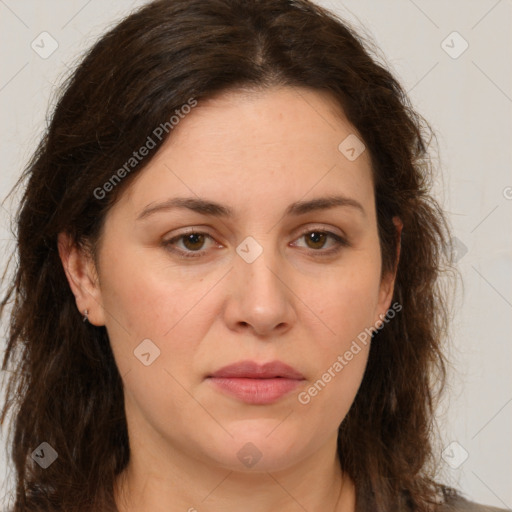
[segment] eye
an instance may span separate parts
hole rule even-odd
[[[306,242],[310,248],[312,248],[315,255],[322,256],[329,256],[335,254],[340,251],[342,247],[348,247],[350,244],[346,239],[332,232],[319,229],[310,230],[311,229],[299,235],[301,236],[297,239],[305,238]],[[330,238],[335,241],[334,245],[331,249],[320,251],[325,245],[325,242]]]
[[[189,231],[189,232],[181,234],[168,240],[163,242],[164,246],[169,250],[173,252],[178,252],[180,256],[187,257],[198,257],[203,255],[208,251],[204,250],[200,250],[207,238],[213,240],[213,238],[207,233],[195,231]],[[172,248],[176,243],[176,242],[183,240],[185,249],[179,249],[177,250]]]

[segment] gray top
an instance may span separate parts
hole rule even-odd
[[[457,497],[453,498],[450,498],[449,502],[439,507],[439,512],[504,512],[511,511],[512,509],[498,508],[476,503],[468,500],[462,497]]]

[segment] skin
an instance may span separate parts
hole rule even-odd
[[[381,261],[369,151],[350,162],[337,148],[348,135],[357,134],[330,97],[317,91],[285,87],[255,93],[227,92],[200,104],[182,120],[145,169],[130,184],[108,214],[100,241],[97,268],[88,254],[71,245],[64,232],[59,236],[59,251],[78,308],[95,326],[105,325],[123,382],[131,453],[130,464],[115,484],[119,511],[276,511],[355,510],[355,488],[348,475],[342,474],[336,450],[337,429],[350,408],[363,377],[370,344],[365,345],[308,404],[299,403],[298,393],[311,387],[352,344],[361,331],[376,325],[390,307],[395,280],[391,273],[381,278]],[[271,405],[250,405],[217,390],[205,376],[227,364],[247,359],[263,362],[279,359],[300,371],[305,376],[302,386]],[[182,209],[164,210],[137,221],[137,217],[146,206],[174,197],[199,197],[227,205],[236,212],[233,218],[218,218]],[[336,194],[343,195],[360,203],[365,213],[347,205],[296,216],[282,216],[290,203]],[[161,353],[148,367],[133,355],[138,345],[149,337]],[[235,250],[250,235],[264,251],[250,264]],[[340,235],[350,242],[333,255],[320,256],[338,245],[332,237],[313,241],[307,233],[325,230]],[[253,467],[243,465],[236,454],[250,441],[262,455]],[[201,241],[179,238],[170,249],[162,243],[181,234],[189,227],[208,236]],[[197,258],[179,257],[178,252],[207,251]]]

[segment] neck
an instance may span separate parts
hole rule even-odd
[[[114,491],[118,512],[172,512],[176,511],[198,512],[220,510],[224,512],[273,512],[277,510],[292,511],[355,512],[355,491],[353,483],[347,474],[342,473],[336,451],[336,439],[332,438],[323,448],[306,459],[286,469],[278,471],[255,471],[237,472],[220,467],[201,459],[192,458],[176,448],[168,448],[166,456],[162,457],[163,451],[154,452],[146,446],[139,450],[132,448],[129,464],[117,480]]]

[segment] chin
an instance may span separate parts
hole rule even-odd
[[[242,421],[235,425],[229,425],[227,429],[234,437],[228,439],[222,438],[215,450],[216,454],[211,454],[217,461],[219,465],[231,471],[242,472],[273,472],[287,469],[299,460],[301,452],[307,449],[308,441],[301,434],[286,427],[286,414],[282,414],[282,419]]]

